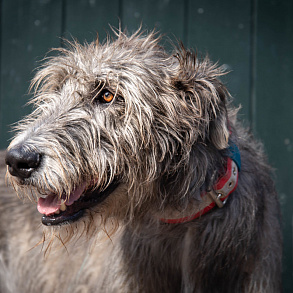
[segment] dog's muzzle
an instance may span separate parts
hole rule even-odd
[[[101,203],[114,191],[119,184],[119,180],[116,178],[108,184],[106,189],[96,188],[94,182],[84,182],[77,186],[76,189],[59,195],[49,192],[38,199],[37,208],[42,216],[42,223],[47,226],[56,225],[62,225],[71,223],[79,219],[84,216],[86,210],[88,210]],[[30,149],[24,145],[17,145],[7,151],[5,161],[8,167],[9,173],[20,180],[20,184],[25,184],[27,179],[27,184],[29,184],[29,180],[33,173],[37,171],[41,164],[42,156],[41,154]]]

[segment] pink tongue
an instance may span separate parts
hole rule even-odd
[[[61,201],[56,195],[52,194],[50,195],[49,195],[45,198],[39,198],[37,206],[38,211],[42,214],[47,215],[53,214],[59,210],[61,203]]]
[[[37,206],[38,211],[42,214],[46,215],[47,216],[53,214],[58,211],[61,205],[61,200],[62,198],[64,200],[66,205],[68,206],[72,205],[75,201],[79,199],[85,189],[87,183],[83,183],[83,184],[73,191],[70,195],[68,200],[66,202],[66,194],[62,195],[61,199],[58,198],[59,197],[54,194],[50,194],[45,198],[39,198]]]

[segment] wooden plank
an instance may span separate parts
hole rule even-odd
[[[185,12],[184,8],[185,1],[175,0],[149,0],[151,1],[143,0],[139,1],[133,0],[125,0],[123,3],[121,18],[123,27],[127,27],[127,30],[132,33],[138,29],[141,24],[142,28],[150,31],[154,29],[154,28],[162,33],[166,34],[165,40],[170,39],[176,43],[176,40],[183,40],[185,35],[184,32],[184,20]],[[167,40],[164,44],[168,50],[174,49]]]
[[[188,44],[204,54],[208,53],[210,57],[214,62],[219,61],[220,65],[224,64],[228,71],[232,71],[223,80],[227,85],[232,95],[235,99],[235,104],[242,104],[243,108],[241,112],[248,121],[250,118],[250,33],[251,26],[250,11],[250,1],[242,0],[231,0],[223,1],[213,0],[207,1],[201,0],[193,1],[189,0],[187,6],[188,16],[188,36],[187,40]]]
[[[29,0],[25,1],[19,0],[12,1],[8,0],[2,0],[1,23],[1,96],[0,105],[1,113],[0,136],[1,134],[0,148],[5,148],[8,144],[8,140],[13,135],[9,131],[10,125],[18,120],[23,116],[30,112],[30,107],[24,107],[29,98],[27,94],[29,82],[33,75],[33,69],[40,64],[37,63],[51,47],[59,46],[60,42],[59,36],[61,35],[61,1],[55,1],[45,0],[39,1]]]
[[[276,169],[277,181],[283,215],[284,235],[284,249],[283,278],[284,292],[293,292],[293,262],[292,243],[293,195],[292,197],[293,183],[292,177],[293,171],[293,130],[292,126],[293,108],[293,89],[292,85],[293,71],[293,1],[274,1],[258,0],[257,47],[257,65],[256,102],[256,127],[257,133],[263,140],[271,162]]]
[[[118,0],[105,1],[101,0],[72,0],[66,1],[65,20],[65,37],[69,39],[75,38],[83,43],[84,41],[91,42],[96,39],[98,32],[99,36],[99,40],[102,41],[106,38],[107,32],[111,32],[110,25],[116,28],[120,27],[119,26],[119,17],[120,1]]]

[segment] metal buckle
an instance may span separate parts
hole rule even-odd
[[[238,176],[238,168],[236,164],[232,159],[228,159],[227,167],[227,171],[225,175],[225,176],[222,177],[214,187],[215,188],[207,193],[216,204],[219,208],[222,208],[225,204],[228,198],[228,197],[235,188],[237,186]],[[221,198],[225,198],[222,202]]]
[[[223,195],[219,193],[219,194],[217,193],[213,190],[212,190],[208,192],[208,194],[216,204],[219,208],[222,208],[226,202],[227,199],[226,199],[223,201],[220,200],[220,199],[222,196]]]

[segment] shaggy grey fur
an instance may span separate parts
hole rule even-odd
[[[6,160],[9,167],[8,180],[25,203],[5,194],[0,195],[0,292],[192,292],[202,293],[229,292],[280,292],[281,254],[281,242],[278,199],[262,149],[236,120],[237,110],[231,106],[229,93],[219,79],[224,71],[206,58],[200,58],[182,46],[169,56],[161,46],[155,33],[145,34],[138,32],[130,36],[118,31],[116,39],[102,44],[70,44],[68,49],[58,49],[59,54],[47,60],[32,82],[34,112],[18,124],[18,132],[8,149]],[[228,141],[237,144],[241,154],[242,164],[238,186],[223,208],[215,208],[198,219],[180,224],[165,224],[159,219],[175,212],[185,214],[191,206],[196,211],[201,204],[201,194],[212,187],[219,177],[226,163]],[[81,185],[84,193],[95,192],[99,203],[85,208],[80,218],[63,222],[59,225],[47,226],[41,224],[41,216],[36,210],[36,202],[42,194],[62,198],[67,202]],[[21,161],[24,154],[34,165]],[[114,99],[104,100],[109,95]]]

